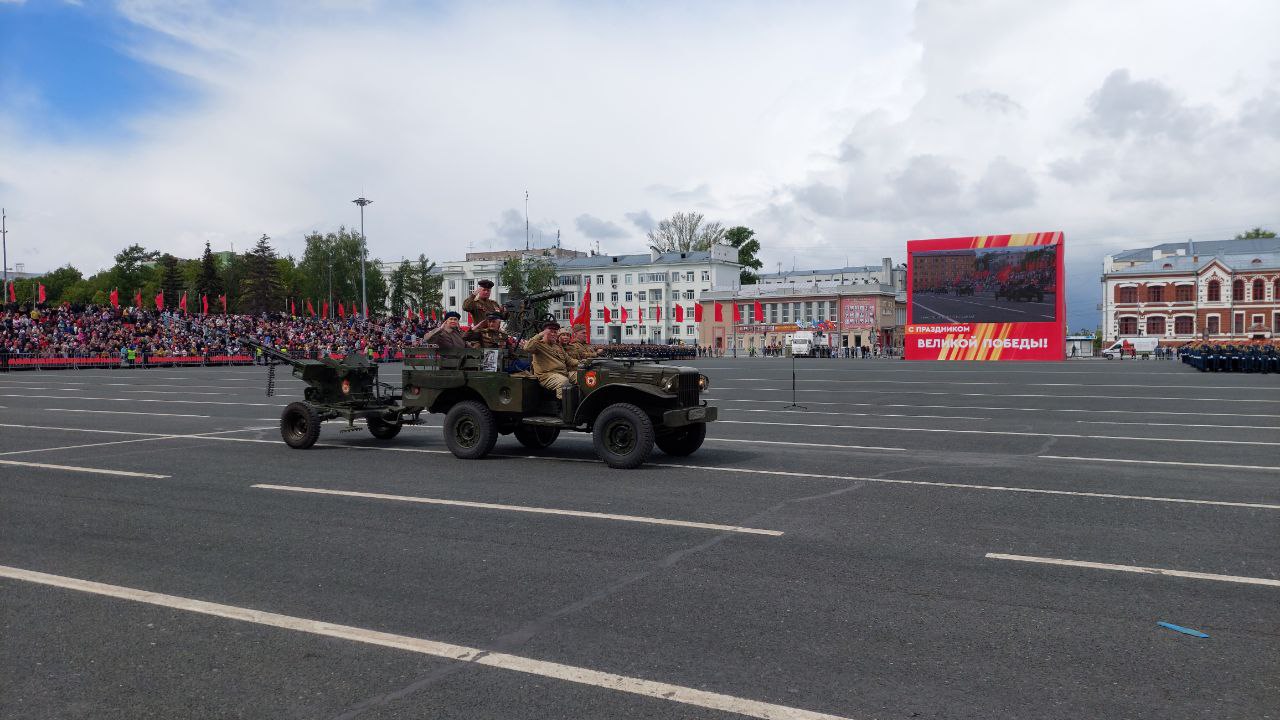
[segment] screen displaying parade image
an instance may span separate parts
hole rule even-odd
[[[1057,321],[1057,244],[1028,247],[964,248],[916,252],[912,254],[912,293],[909,322],[915,324],[1041,322]]]

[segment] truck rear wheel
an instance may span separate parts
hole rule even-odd
[[[706,432],[706,423],[694,423],[689,425],[673,429],[657,436],[655,442],[660,449],[668,455],[682,457],[690,455],[699,449],[705,440]]]
[[[456,403],[447,413],[444,424],[445,441],[450,450],[456,457],[464,459],[477,459],[485,457],[494,447],[498,434],[496,419],[488,407],[478,401],[469,400]]]
[[[612,468],[631,469],[643,464],[652,451],[654,440],[654,429],[650,418],[637,406],[625,402],[607,406],[597,417],[593,427],[593,444],[597,456]]]
[[[307,449],[314,445],[319,436],[321,421],[314,408],[306,402],[294,402],[287,406],[281,416],[280,428],[282,437],[286,444],[295,449]]]
[[[367,427],[370,433],[376,438],[380,440],[389,440],[395,437],[400,433],[402,426],[400,423],[390,423],[380,418],[371,416],[366,419]]]
[[[532,450],[541,450],[553,444],[558,437],[561,429],[554,427],[523,425],[516,426],[513,432],[515,437],[523,446]]]

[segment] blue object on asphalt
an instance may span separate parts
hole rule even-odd
[[[1188,635],[1200,638],[1209,638],[1209,635],[1196,630],[1180,626],[1164,621],[1158,621],[1157,625]]]

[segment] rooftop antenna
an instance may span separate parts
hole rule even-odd
[[[561,246],[561,233],[558,227],[556,234],[556,247],[558,250]]]
[[[526,231],[526,251],[530,250],[530,236],[529,231],[528,208],[529,193],[526,189],[525,198],[525,209]]]

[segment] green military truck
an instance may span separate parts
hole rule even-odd
[[[666,365],[649,359],[587,359],[577,370],[574,383],[564,389],[562,402],[527,373],[509,373],[504,370],[513,358],[528,357],[525,352],[502,349],[447,349],[428,347],[407,351],[399,389],[377,381],[377,367],[360,361],[300,360],[270,349],[263,350],[271,361],[291,363],[294,375],[308,383],[303,402],[290,403],[281,418],[282,439],[291,447],[302,449],[315,444],[323,420],[346,418],[349,430],[358,429],[354,421],[363,418],[371,434],[380,439],[395,438],[403,424],[416,422],[423,412],[444,414],[444,440],[454,456],[478,460],[492,451],[499,435],[511,435],[528,449],[541,450],[553,444],[562,431],[590,432],[597,457],[613,468],[638,468],[656,447],[671,456],[689,456],[703,444],[707,423],[717,420],[717,409],[701,398],[709,380],[694,368]]]

